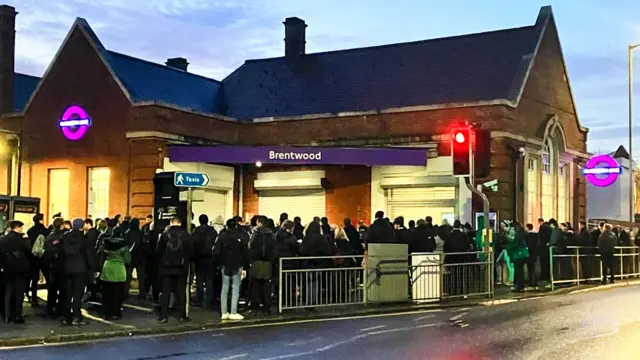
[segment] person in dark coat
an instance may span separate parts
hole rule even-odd
[[[364,254],[364,249],[359,231],[352,225],[351,219],[347,217],[344,220],[344,231],[348,239],[350,246],[353,250],[353,255],[360,256]]]
[[[332,241],[334,236],[333,232],[330,225],[327,217],[322,217],[320,221],[321,225],[322,234],[328,238]]]
[[[598,240],[598,247],[602,264],[602,284],[606,284],[608,275],[610,278],[610,283],[614,284],[614,251],[618,240],[613,230],[613,226],[610,224],[605,224],[604,229]]]
[[[535,288],[538,286],[536,276],[536,266],[538,259],[539,242],[539,238],[538,234],[534,230],[533,224],[526,224],[526,234],[524,235],[526,244],[529,251],[529,256],[526,260],[528,275],[529,287]]]
[[[296,216],[293,221],[294,225],[293,234],[296,238],[297,240],[301,240],[304,236],[304,227],[301,222],[301,218],[297,216]]]
[[[404,217],[400,216],[394,220],[393,225],[395,234],[396,244],[410,244],[410,232],[405,228]]]
[[[221,320],[242,320],[244,317],[238,313],[237,309],[239,300],[241,281],[246,275],[246,270],[249,266],[247,248],[243,242],[243,235],[234,219],[231,219],[226,222],[226,228],[222,230],[216,243],[214,249],[214,255],[217,263],[221,265],[222,284],[221,297]],[[231,299],[230,314],[228,311],[228,296],[230,287],[232,294]],[[285,223],[293,223],[285,219]]]
[[[218,233],[213,227],[208,225],[209,221],[207,214],[201,214],[198,219],[200,226],[197,227],[192,234],[196,267],[196,302],[202,305],[205,310],[213,311],[214,299],[214,278],[216,275],[216,267],[214,263],[213,251]]]
[[[64,300],[64,263],[61,256],[61,239],[64,233],[63,224],[64,220],[58,216],[53,222],[51,226],[51,230],[46,238],[44,248],[44,253],[41,259],[42,270],[47,286],[47,307],[48,315],[53,318],[64,316],[66,313]]]
[[[24,297],[26,282],[30,269],[29,255],[32,253],[28,241],[24,238],[28,235],[22,233],[24,224],[21,221],[15,220],[9,223],[10,232],[0,239],[0,264],[4,270],[3,273],[5,283],[4,304],[4,308],[5,322],[13,322],[17,324],[25,323],[22,314],[22,305]]]
[[[97,269],[94,249],[90,247],[86,238],[83,232],[84,220],[79,218],[72,221],[72,230],[64,234],[61,239],[62,258],[64,262],[65,285],[64,290],[65,308],[66,312],[63,324],[81,325],[85,323],[82,316],[81,311],[84,289],[88,281],[87,274],[91,273],[95,274]]]
[[[550,260],[549,249],[548,247],[551,240],[552,229],[549,222],[545,222],[543,218],[539,218],[538,221],[539,227],[538,231],[539,241],[539,248],[538,252],[540,261],[541,273],[540,280],[544,282],[550,282]]]
[[[417,225],[415,229],[411,234],[411,240],[409,248],[409,253],[417,253],[434,252],[436,249],[436,244],[435,235],[432,229],[427,227],[425,220],[419,218]]]
[[[367,231],[365,237],[365,244],[373,243],[388,244],[392,244],[396,242],[394,229],[390,226],[387,220],[385,220],[383,211],[378,211],[375,215],[375,219]]]
[[[187,310],[186,296],[187,292],[187,281],[193,256],[193,246],[190,236],[182,226],[181,220],[177,217],[172,217],[169,228],[161,235],[157,245],[156,255],[159,260],[159,273],[162,292],[160,303],[160,316],[158,320],[161,323],[168,323],[168,311],[170,295],[173,291],[176,295],[178,313],[180,314],[180,322],[185,322],[189,320]]]
[[[321,225],[317,222],[313,222],[307,225],[306,233],[301,245],[300,252],[300,256],[305,257],[320,257],[333,255],[330,244],[325,236],[321,232]],[[305,278],[302,279],[303,285],[303,291],[306,296],[305,305],[316,305],[320,297],[319,295],[322,285],[322,272],[305,272]],[[308,259],[303,261],[302,265],[304,269],[325,269],[333,267],[331,259]]]
[[[126,265],[127,271],[127,284],[125,293],[128,295],[132,278],[134,268],[136,271],[138,283],[138,289],[144,289],[146,286],[146,261],[147,253],[151,250],[146,247],[147,243],[144,242],[144,235],[140,227],[140,221],[136,217],[130,220],[128,228],[124,236],[125,242],[130,250],[131,263]],[[140,291],[138,295],[144,295],[144,291]]]
[[[27,280],[27,291],[31,292],[29,297],[33,308],[39,306],[38,295],[37,297],[38,284],[40,277],[40,263],[39,258],[30,254],[29,258],[30,260],[30,275]],[[29,247],[32,249],[38,237],[47,235],[47,229],[43,224],[43,214],[35,214],[33,218],[34,225],[26,232],[29,240]]]
[[[94,227],[94,223],[92,219],[88,218],[84,220],[84,231],[86,238],[88,246],[94,251],[96,255],[96,259],[100,258],[98,255],[99,245],[98,240],[99,234],[98,230]],[[93,275],[91,270],[88,275],[88,283],[89,299],[95,301],[97,297],[98,287],[98,280]],[[101,264],[96,264],[99,268]]]
[[[411,232],[415,230],[416,222],[414,220],[410,220],[408,223],[408,230]]]
[[[256,222],[257,228],[250,241],[249,252],[251,264],[250,278],[251,307],[254,312],[259,310],[261,303],[263,312],[267,315],[271,315],[271,300],[273,271],[273,266],[276,256],[276,241],[275,236],[268,224],[268,219],[264,216],[259,216]]]

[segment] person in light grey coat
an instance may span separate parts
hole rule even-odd
[[[614,252],[618,239],[614,232],[612,231],[613,227],[611,224],[605,224],[604,230],[598,239],[598,247],[602,264],[602,274],[603,276],[602,283],[606,284],[607,273],[610,277],[610,283],[614,283]]]

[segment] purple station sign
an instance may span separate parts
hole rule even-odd
[[[254,147],[246,146],[174,146],[169,149],[170,162],[240,163],[310,165],[314,164],[327,165],[404,165],[425,166],[427,161],[427,150],[421,149],[373,148],[345,148],[323,147],[278,147],[258,146]]]

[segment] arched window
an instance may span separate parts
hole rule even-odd
[[[555,216],[554,215],[554,204],[553,200],[554,194],[554,171],[556,162],[554,156],[554,149],[553,143],[549,138],[545,143],[543,150],[541,162],[542,164],[542,174],[541,209],[542,216],[546,221]]]

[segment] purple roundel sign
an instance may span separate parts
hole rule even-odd
[[[614,158],[609,155],[604,154],[602,155],[596,155],[589,160],[582,171],[588,181],[593,185],[599,187],[606,187],[612,185],[617,179],[622,172],[622,168]]]
[[[81,139],[86,133],[91,124],[91,119],[86,111],[81,107],[76,105],[72,105],[65,110],[58,124],[64,136],[69,140],[75,141]]]

